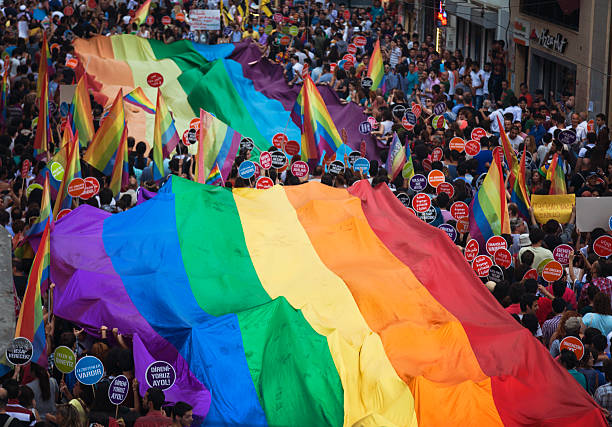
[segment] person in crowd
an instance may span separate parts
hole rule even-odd
[[[149,388],[143,398],[143,408],[145,411],[146,415],[139,417],[134,424],[135,427],[164,427],[172,425],[173,421],[172,419],[166,416],[162,408],[165,401],[165,394],[160,388]]]

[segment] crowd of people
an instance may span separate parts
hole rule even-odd
[[[298,185],[308,180],[344,189],[363,179],[411,197],[416,193],[401,174],[391,180],[385,162],[394,135],[410,149],[415,174],[424,174],[439,169],[454,189],[452,197],[428,185],[423,191],[431,195],[435,213],[430,225],[458,225],[449,208],[455,201],[472,202],[480,181],[493,161],[493,149],[501,145],[500,133],[506,130],[511,146],[519,155],[527,150],[526,179],[530,194],[547,195],[551,185],[545,171],[556,153],[565,176],[567,191],[579,197],[611,197],[612,151],[606,115],[578,111],[573,93],[546,94],[523,83],[513,90],[509,85],[507,51],[503,40],[496,41],[482,64],[467,57],[459,50],[436,50],[431,34],[410,33],[397,22],[392,4],[385,10],[377,0],[371,8],[346,9],[346,5],[320,2],[282,2],[277,11],[270,2],[266,6],[283,16],[278,21],[251,7],[248,14],[242,13],[244,2],[186,1],[178,3],[163,0],[150,9],[154,24],[132,24],[131,17],[140,4],[136,1],[71,2],[55,0],[43,3],[23,0],[4,0],[0,16],[1,75],[7,75],[7,89],[2,112],[0,142],[0,223],[13,238],[13,273],[17,307],[23,297],[33,254],[23,249],[27,230],[40,212],[41,189],[27,190],[46,163],[33,155],[33,143],[37,118],[36,79],[43,31],[48,34],[52,59],[49,84],[50,124],[54,141],[61,141],[60,86],[76,82],[75,70],[66,64],[74,57],[73,38],[130,33],[167,42],[197,37],[177,14],[196,8],[224,8],[224,29],[203,34],[209,45],[253,39],[265,57],[283,67],[287,85],[300,85],[307,72],[315,83],[332,87],[341,102],[358,104],[375,122],[372,132],[379,154],[370,159],[369,173],[346,167],[342,173],[331,173],[326,158],[304,178],[296,178],[290,170],[266,172],[276,185]],[[509,203],[511,233],[504,236],[512,256],[512,266],[503,269],[503,278],[494,282],[482,279],[502,307],[534,335],[604,409],[612,412],[612,362],[610,358],[610,339],[612,335],[612,260],[595,255],[592,242],[609,231],[599,227],[586,233],[576,228],[575,210],[567,224],[552,220],[539,224],[530,210],[530,218],[522,217],[516,204]],[[166,406],[163,390],[152,388],[140,397],[128,338],[102,324],[98,336],[87,335],[79,327],[45,312],[48,352],[61,345],[72,348],[77,355],[94,355],[104,362],[105,376],[94,388],[82,386],[72,374],[61,375],[50,357],[48,370],[34,363],[6,373],[0,389],[0,423],[7,427],[42,423],[73,427],[89,425],[189,426],[193,416],[188,396],[181,402]],[[115,213],[134,207],[140,190],[157,191],[163,182],[153,182],[151,161],[146,142],[128,139],[130,176],[129,187],[116,199],[103,178],[100,193],[84,203]],[[552,250],[562,243],[574,248],[562,277],[553,283],[524,277],[526,272],[553,257]],[[384,66],[383,84],[374,91],[362,86],[376,41],[380,43]],[[186,147],[180,144],[167,165],[169,174],[193,179],[193,161]],[[116,415],[106,395],[111,379],[124,374],[130,381],[130,393]],[[449,148],[449,141],[457,136],[467,141],[475,128],[483,128],[487,134],[480,139],[481,151],[475,157]],[[255,182],[238,177],[238,165],[255,155],[241,148],[225,187],[253,187]],[[579,337],[584,345],[584,355],[579,361],[574,352],[559,348],[564,337]],[[402,124],[403,112],[420,105],[420,116],[410,131]],[[287,46],[280,42],[287,25],[296,25],[298,33]],[[432,123],[435,105],[445,104],[442,126]],[[104,108],[92,99],[94,125],[97,129]],[[563,130],[573,131],[576,141],[570,145],[558,139]],[[461,231],[454,242],[463,250],[471,236]],[[364,36],[364,46],[351,46],[354,36]],[[345,55],[355,47],[354,60],[346,67]],[[83,175],[98,174],[82,161]],[[441,159],[432,158],[435,148],[443,149]],[[162,16],[175,17],[169,25],[162,24]],[[31,161],[31,168],[22,176],[23,164]]]

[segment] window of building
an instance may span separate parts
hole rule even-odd
[[[580,0],[566,0],[561,2],[552,0],[545,1],[539,0],[521,0],[520,5],[520,11],[525,14],[539,18],[551,23],[563,26],[578,31],[579,29]],[[563,3],[563,8],[559,5]]]

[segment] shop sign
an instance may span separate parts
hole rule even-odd
[[[568,42],[567,38],[560,33],[555,36],[551,34],[549,29],[541,29],[537,35],[535,28],[534,30],[533,28],[530,39],[538,41],[539,45],[559,53],[564,53],[566,49]]]
[[[513,38],[516,43],[525,46],[529,46],[530,23],[524,20],[520,19],[515,19],[512,24],[513,34]]]

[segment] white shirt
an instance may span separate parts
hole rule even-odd
[[[518,135],[513,139],[512,139],[509,137],[508,136],[509,141],[511,144],[513,149],[517,151],[519,150],[519,147],[521,143],[523,143],[524,140],[520,135],[516,134]]]
[[[482,71],[484,85],[483,88],[483,93],[484,95],[488,95],[489,93],[488,84],[491,73],[492,72],[488,72]]]
[[[483,87],[478,88],[474,88],[477,86],[481,86],[484,83],[481,69],[477,72],[471,71],[470,74],[472,82],[472,87],[475,91],[475,95],[478,96],[482,96],[483,94]]]
[[[513,115],[513,122],[520,121],[522,116],[522,111],[520,107],[516,106],[509,106],[504,110],[504,114],[508,113],[512,113]]]
[[[297,76],[297,78],[296,82],[302,82],[302,77],[303,65],[298,62],[297,63],[293,65],[292,70],[293,68],[294,77]]]
[[[489,115],[490,122],[491,121],[490,125],[491,131],[496,133],[500,132],[500,131],[496,117],[500,117],[499,118],[503,126],[504,121],[504,117],[503,116],[504,112],[502,109],[498,109],[494,111]]]

